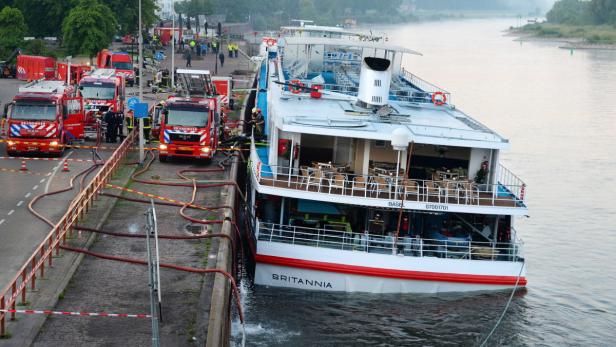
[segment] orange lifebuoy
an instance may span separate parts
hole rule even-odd
[[[432,103],[436,105],[436,106],[440,106],[444,105],[447,101],[447,97],[446,94],[440,91],[438,91],[432,94]],[[437,100],[437,96],[441,96],[441,98]]]
[[[290,83],[289,87],[290,91],[294,94],[298,94],[301,93],[302,89],[303,89],[304,85],[300,80],[291,80]]]

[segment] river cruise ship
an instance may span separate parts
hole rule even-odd
[[[402,68],[403,57],[420,57],[420,53],[366,36],[315,28],[291,30],[281,37],[264,39],[262,47],[263,56],[257,78],[256,106],[262,114],[264,124],[253,127],[249,166],[249,243],[255,262],[255,284],[315,290],[380,293],[430,293],[499,290],[526,286],[522,243],[514,227],[514,217],[527,215],[525,183],[500,163],[500,152],[510,147],[509,141],[457,108],[450,93]]]

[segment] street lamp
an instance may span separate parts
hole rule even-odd
[[[142,20],[142,2],[143,1],[139,0],[138,4],[139,18],[138,36],[139,50],[139,88],[138,86],[139,94],[139,98],[140,102],[143,102],[143,43]],[[144,128],[144,120],[140,116],[139,121],[139,161],[141,165],[144,161]]]

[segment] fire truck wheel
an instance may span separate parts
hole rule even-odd
[[[204,158],[200,160],[202,161],[201,162],[206,165],[210,165],[212,162],[212,158]]]
[[[163,156],[159,155],[159,161],[162,162],[167,162],[168,160],[168,156]]]
[[[11,157],[17,156],[19,154],[15,151],[7,151],[7,155]]]

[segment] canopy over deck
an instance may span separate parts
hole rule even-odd
[[[381,42],[365,41],[358,40],[356,41],[336,38],[314,37],[286,37],[279,40],[285,45],[329,45],[343,47],[352,47],[366,49],[372,49],[390,51],[422,56],[421,53],[401,46],[393,45]]]

